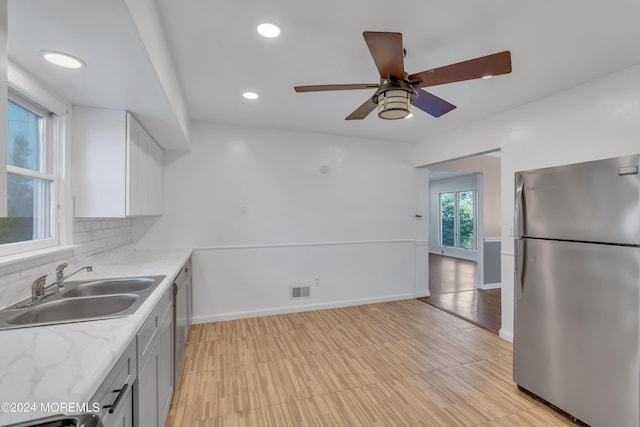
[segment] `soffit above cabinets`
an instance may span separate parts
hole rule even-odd
[[[158,45],[164,38],[161,28],[154,25],[155,2],[131,2],[132,9],[125,0],[60,0],[52,1],[30,0],[9,0],[9,60],[73,104],[131,111],[164,149],[172,150],[185,150],[189,148],[188,133],[188,121],[184,110],[180,105],[182,101],[180,88],[173,82],[168,82],[166,67],[174,65],[158,52]],[[43,50],[61,51],[80,58],[87,64],[86,68],[72,70],[60,68],[45,61],[39,53]],[[151,7],[151,12],[140,9],[139,3]]]

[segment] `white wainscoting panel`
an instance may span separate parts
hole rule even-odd
[[[194,322],[199,323],[370,303],[413,298],[416,296],[415,283],[416,270],[415,261],[416,244],[414,240],[398,241],[345,242],[305,244],[196,248],[193,257],[194,291]],[[311,286],[311,297],[298,300],[290,299],[290,287]]]

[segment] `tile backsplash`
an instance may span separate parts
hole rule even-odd
[[[124,245],[131,242],[131,219],[75,219],[73,225],[73,243],[82,245],[78,252],[74,251],[74,255],[80,255],[89,256]]]
[[[77,246],[64,253],[57,253],[9,265],[0,266],[0,308],[10,305],[31,295],[31,284],[36,277],[52,272],[61,261],[69,264],[67,271],[71,272],[77,268],[84,266],[83,262],[87,257],[131,243],[132,239],[131,228],[131,219],[84,219],[74,219],[73,226],[73,244]],[[52,275],[47,284],[54,280]]]

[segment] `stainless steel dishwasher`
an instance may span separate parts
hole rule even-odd
[[[174,321],[174,387],[177,385],[184,354],[186,344],[192,320],[192,289],[191,258],[185,264],[174,281],[174,305],[173,309]]]

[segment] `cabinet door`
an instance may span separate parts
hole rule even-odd
[[[127,196],[126,194],[127,215],[137,215],[141,205],[137,202],[140,200],[140,192],[139,187],[140,177],[138,164],[140,163],[141,154],[140,151],[140,134],[142,129],[138,123],[131,114],[127,114],[127,169],[126,173],[127,181]]]
[[[164,427],[169,410],[173,393],[173,389],[172,342],[173,329],[172,326],[172,316],[169,316],[162,330],[159,338],[158,353],[158,413],[159,425]]]
[[[127,146],[125,136],[127,125],[126,114],[122,111],[90,107],[74,106],[73,111],[72,131],[73,135],[73,161],[74,217],[102,218],[107,217],[113,218],[126,216],[127,212],[126,200],[129,195],[127,186],[128,170]]]
[[[149,202],[149,214],[156,215],[160,215],[163,213],[164,197],[164,179],[163,172],[164,154],[162,148],[153,141],[150,142],[149,149]]]
[[[103,427],[133,427],[133,406],[132,393],[128,392],[126,397],[124,397],[121,403],[115,412],[111,414],[108,414],[102,419]]]
[[[128,119],[129,126],[128,135],[128,208],[127,212],[129,216],[152,215],[158,215],[162,213],[163,203],[163,151],[155,142],[150,134],[146,132],[133,116],[129,114]]]
[[[127,114],[127,186],[127,193],[126,197],[127,203],[127,215],[132,216],[139,215],[143,212],[141,198],[143,194],[142,181],[141,165],[144,160],[144,151],[143,146],[145,142],[143,139],[144,131],[140,124],[129,114]]]
[[[158,365],[158,348],[156,345],[150,357],[139,373],[137,382],[136,403],[136,427],[158,427]]]

